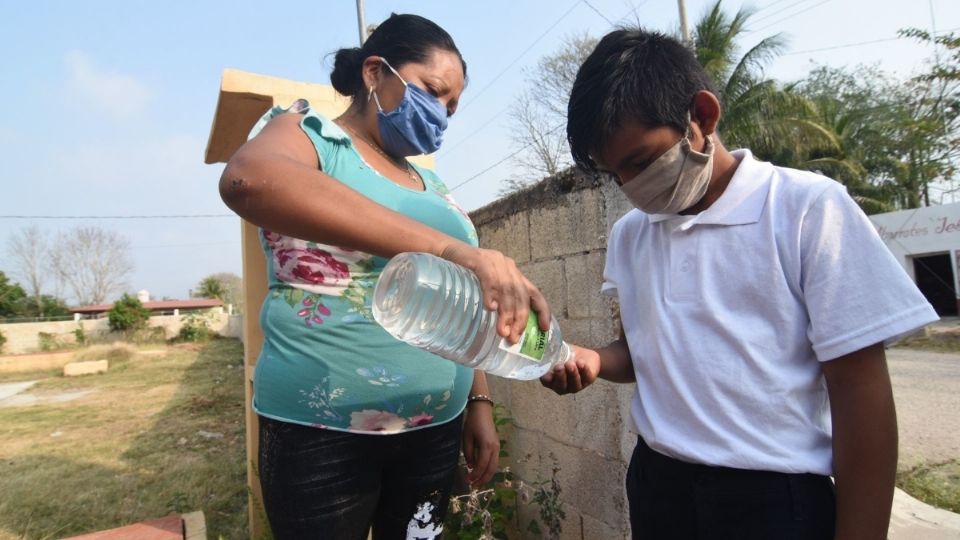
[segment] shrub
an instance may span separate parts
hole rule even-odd
[[[458,540],[482,538],[494,540],[506,540],[509,529],[514,526],[522,535],[525,531],[536,537],[552,540],[560,538],[565,515],[560,498],[561,487],[557,477],[560,470],[556,457],[551,452],[550,459],[554,462],[551,479],[544,479],[539,476],[532,482],[526,482],[506,467],[495,474],[491,481],[482,487],[469,489],[467,493],[456,493],[450,498],[449,511],[445,526],[448,535]],[[535,504],[538,508],[539,520],[531,518],[524,531],[519,521],[519,504],[528,505]],[[506,408],[499,404],[494,407],[494,421],[499,430],[513,422]],[[501,458],[510,456],[506,450],[507,440],[501,439]],[[461,459],[461,466],[465,472],[465,464]]]
[[[0,331],[0,353],[2,353],[5,344],[7,340],[6,336],[4,335],[2,331]]]
[[[46,352],[59,348],[60,344],[55,334],[44,332],[38,332],[38,337],[39,347],[41,351]]]
[[[145,327],[150,317],[150,311],[144,308],[140,300],[128,294],[124,294],[113,306],[108,313],[109,325],[111,330],[124,332],[141,329]]]
[[[84,346],[87,342],[87,337],[83,327],[79,322],[77,328],[73,332],[75,339],[75,341],[78,346]]]
[[[183,316],[183,324],[178,335],[179,340],[192,342],[209,340],[213,335],[209,320],[203,313],[192,312]]]

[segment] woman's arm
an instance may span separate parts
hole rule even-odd
[[[322,172],[312,143],[299,126],[302,116],[298,114],[283,114],[270,121],[258,135],[243,145],[228,162],[220,181],[220,193],[226,205],[244,219],[258,226],[288,236],[363,251],[388,258],[402,252],[425,252],[439,256],[472,270],[481,282],[487,309],[498,310],[498,332],[516,343],[524,328],[531,305],[539,315],[542,328],[549,329],[550,313],[543,295],[519,271],[513,261],[496,251],[475,248],[376,203]]]
[[[468,481],[475,486],[482,485],[489,481],[498,470],[499,462],[500,441],[493,417],[493,402],[484,400],[468,401],[463,436],[463,453],[469,470]],[[489,391],[485,375],[482,371],[475,371],[474,381],[469,395],[474,396],[478,395],[489,396]]]

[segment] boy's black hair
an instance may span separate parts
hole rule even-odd
[[[333,70],[330,76],[332,85],[336,91],[342,95],[356,98],[361,96],[365,90],[361,71],[364,60],[371,56],[379,56],[385,58],[396,70],[408,63],[420,63],[426,60],[435,48],[455,53],[460,60],[466,80],[466,64],[452,37],[440,26],[426,18],[416,15],[394,13],[371,33],[360,48],[344,48],[336,51]]]
[[[688,125],[688,116],[695,94],[703,89],[717,94],[713,84],[691,50],[678,41],[661,33],[645,31],[641,29],[620,29],[607,34],[598,44],[579,69],[570,95],[567,120],[567,135],[574,161],[580,166],[591,170],[597,168],[590,154],[602,149],[614,132],[627,123],[634,122],[646,127],[670,126],[684,133]]]

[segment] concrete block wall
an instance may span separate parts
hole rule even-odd
[[[0,331],[7,339],[1,354],[20,354],[40,351],[40,332],[51,334],[61,343],[68,344],[75,343],[75,330],[81,326],[87,336],[109,333],[109,321],[105,318],[99,319],[83,319],[79,321],[58,321],[0,324]],[[209,314],[210,328],[220,336],[239,338],[242,334],[242,316],[218,312]],[[179,333],[185,314],[179,315],[152,316],[148,326],[163,327],[166,339],[173,338]]]
[[[629,409],[635,386],[599,382],[578,395],[558,396],[541,386],[538,381],[522,382],[490,377],[492,396],[508,408],[514,424],[504,433],[511,469],[527,482],[549,479],[556,467],[566,516],[562,539],[609,539],[630,538],[624,480],[635,438]],[[525,275],[543,291],[568,343],[602,347],[618,335],[616,302],[600,294],[607,236],[613,223],[631,207],[611,181],[570,170],[471,213],[483,247],[498,250],[513,258]],[[518,529],[511,537],[523,537],[526,523],[538,513],[534,505],[522,505]]]

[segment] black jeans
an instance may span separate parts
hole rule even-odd
[[[274,537],[278,540],[328,539],[333,540],[366,540],[370,525],[377,540],[415,538],[428,540],[440,537],[459,457],[462,417],[442,425],[395,435],[366,435],[314,428],[274,420],[259,416],[259,473],[265,508]]]
[[[833,483],[829,477],[810,474],[793,474],[735,469],[691,464],[665,456],[650,449],[639,437],[628,471],[626,483],[633,539],[762,540],[794,540],[833,539],[835,519],[835,499]]]

